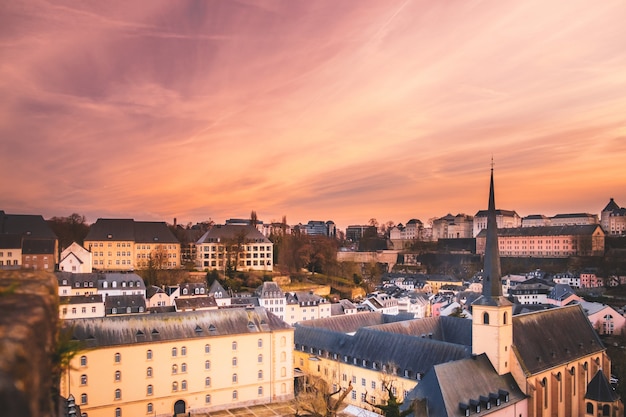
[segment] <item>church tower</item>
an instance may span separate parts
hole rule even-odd
[[[512,305],[502,294],[501,271],[498,242],[495,201],[494,189],[493,168],[492,163],[488,208],[486,243],[484,259],[482,295],[472,305],[472,353],[477,355],[485,353],[500,376],[510,372],[511,366],[513,333],[512,322]]]

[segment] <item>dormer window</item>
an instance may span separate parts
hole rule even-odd
[[[107,234],[107,238],[110,239],[112,239],[113,235],[112,237],[112,234]]]

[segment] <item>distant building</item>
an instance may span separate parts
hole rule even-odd
[[[59,318],[64,320],[69,319],[80,319],[100,317],[105,317],[105,307],[102,295],[77,295],[75,296],[63,296],[59,297]]]
[[[141,294],[134,294],[132,295],[109,295],[105,300],[105,316],[133,314],[147,313],[145,295]]]
[[[613,198],[611,198],[608,204],[601,212],[601,226],[608,236],[626,236],[626,208],[617,206]]]
[[[571,213],[569,214],[558,214],[550,218],[551,224],[553,226],[582,225],[592,225],[599,224],[598,216],[596,214],[582,213]]]
[[[364,236],[368,233],[373,236],[377,236],[377,231],[375,226],[367,225],[349,225],[346,229],[346,240],[354,242],[358,242]]]
[[[168,227],[165,222],[143,222],[130,219],[107,219],[99,218],[91,227],[84,241],[85,247],[91,251],[93,262],[93,270],[108,271],[132,271],[136,269],[147,269],[150,265],[157,269],[175,269],[180,267],[181,249],[180,243]]]
[[[522,227],[522,219],[514,210],[506,210],[496,209],[496,217],[497,227],[500,229]],[[487,228],[487,210],[479,210],[473,218],[473,233],[472,237],[476,237],[483,230]]]
[[[423,223],[417,219],[410,219],[405,226],[401,224],[393,227],[389,232],[389,238],[396,249],[408,248],[417,240],[422,240],[423,238],[422,234],[424,229]]]
[[[604,252],[604,233],[600,225],[580,225],[578,226],[560,226],[526,227],[498,229],[500,255],[508,257],[566,258],[572,256],[602,256]],[[476,250],[478,254],[484,254],[486,233],[482,231],[476,238]]]
[[[312,320],[329,317],[332,315],[330,302],[324,298],[315,294],[311,291],[297,291],[284,294],[286,298],[285,315],[285,321],[292,325],[299,321]]]
[[[472,228],[473,220],[472,216],[460,213],[455,216],[449,214],[433,221],[432,230],[432,240],[446,239],[472,238]]]
[[[217,225],[208,231],[196,242],[197,250],[196,265],[197,269],[224,270],[229,266],[236,270],[244,271],[248,270],[273,271],[273,243],[254,227],[242,225]]]
[[[542,215],[536,214],[538,215],[530,215],[523,217],[521,223],[521,227],[530,227],[547,226],[551,226],[551,221],[549,217]]]

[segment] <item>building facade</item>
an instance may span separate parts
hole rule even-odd
[[[199,312],[138,315],[72,321],[71,335],[85,346],[75,357],[61,380],[61,396],[72,394],[86,417],[101,417],[168,416],[193,412],[208,412],[242,406],[289,400],[293,397],[293,329],[273,315],[262,309],[231,309]]]
[[[506,210],[496,209],[496,220],[498,229],[512,228],[522,227],[522,219],[514,210]],[[487,210],[479,210],[473,218],[473,233],[472,237],[476,237],[483,230],[487,228]]]

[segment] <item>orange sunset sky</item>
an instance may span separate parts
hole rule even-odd
[[[261,221],[280,221],[284,214],[290,224],[312,220],[333,220],[341,228],[375,219],[400,223],[416,217],[423,221],[451,213],[473,214],[487,206],[490,162],[495,159],[496,206],[521,214],[600,213],[611,197],[621,206],[626,206],[626,3],[622,0],[549,1],[541,0],[435,0],[134,1],[12,1],[0,3],[0,209],[12,214],[42,214],[45,218],[80,213],[91,223],[103,216],[185,223],[212,219],[219,223],[231,217],[248,217],[254,209]]]

